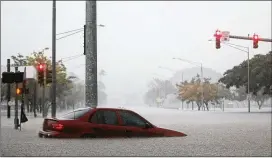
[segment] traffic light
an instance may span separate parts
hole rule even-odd
[[[221,39],[222,35],[221,31],[217,30],[216,29],[216,33],[214,34],[216,42],[216,49],[220,49],[221,47]]]
[[[12,72],[3,72],[2,75],[2,83],[7,83],[11,84],[15,82],[15,83],[19,83],[23,82],[24,78],[24,72],[14,72],[16,73]]]
[[[16,95],[21,95],[23,92],[23,88],[17,88],[16,91]]]
[[[38,64],[38,71],[44,71],[45,67],[45,65],[43,64]]]
[[[46,84],[52,83],[52,70],[46,69]]]
[[[39,64],[37,67],[38,78],[38,82],[41,86],[42,85],[44,84],[44,77],[45,65],[43,64]]]
[[[259,36],[255,34],[253,36],[253,47],[254,49],[258,48]]]
[[[14,72],[3,72],[2,75],[2,83],[10,83],[8,84],[14,83]]]
[[[83,47],[84,51],[83,54],[86,55],[86,51],[85,53],[86,48],[85,50],[86,46],[85,44],[86,38],[86,25],[84,25],[84,38],[83,45],[84,49]]]
[[[18,72],[14,73],[14,79],[15,83],[19,83],[23,82],[24,78],[24,72]]]

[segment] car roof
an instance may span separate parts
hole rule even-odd
[[[121,110],[126,111],[130,111],[134,112],[132,110],[126,109],[122,107],[116,108],[102,107],[98,107],[94,109],[107,110],[115,110],[120,111]]]
[[[89,110],[93,109],[100,110],[98,109],[103,110],[109,110],[124,111],[130,111],[136,113],[134,111],[127,109],[126,109],[123,107],[114,108],[106,107],[95,107],[97,108],[89,107],[85,107],[83,108],[78,108],[73,110],[74,112],[84,110],[88,110],[89,108]]]

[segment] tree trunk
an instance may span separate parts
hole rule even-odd
[[[201,109],[201,106],[198,102],[196,103],[198,107],[198,111],[202,110]]]
[[[265,101],[262,101],[258,102],[260,101],[257,102],[259,109],[260,110],[264,102]]]
[[[51,106],[51,104],[45,104],[45,110],[44,108],[45,112],[45,117],[49,116],[48,115],[49,109]]]
[[[29,106],[30,110],[28,111],[33,112],[33,107],[34,107],[33,105],[33,101],[29,100]]]
[[[208,103],[204,103],[206,106],[208,112],[209,110]]]

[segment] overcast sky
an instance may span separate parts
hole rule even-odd
[[[271,1],[262,1],[240,2],[235,1],[223,2],[195,2],[173,1],[169,2],[157,1],[150,2],[138,1],[120,1],[122,2],[99,1],[97,8],[97,16],[98,24],[105,24],[104,28],[98,28],[98,68],[103,69],[108,73],[103,79],[107,87],[107,93],[112,96],[120,97],[129,92],[133,93],[143,94],[148,81],[153,77],[153,73],[171,77],[172,73],[158,68],[159,65],[167,67],[176,70],[193,66],[171,58],[178,57],[197,62],[202,62],[205,67],[211,68],[218,72],[222,73],[243,61],[247,57],[246,53],[224,46],[220,50],[216,50],[214,42],[207,41],[212,38],[216,28],[225,31],[230,31],[230,34],[235,35],[246,36],[250,34],[256,33],[265,38],[271,38]],[[48,1],[41,2],[35,1],[23,2],[1,2],[1,63],[5,64],[7,58],[18,53],[28,55],[35,50],[37,51],[47,47],[51,48],[52,16],[52,2]],[[57,2],[57,33],[80,28],[85,24],[85,1],[74,2],[70,1],[68,2]],[[76,35],[57,41],[57,59],[83,54],[83,32]],[[65,62],[69,72],[73,72],[84,80],[85,70],[85,56],[74,59]],[[260,42],[258,49],[252,49],[252,41],[230,39],[232,44],[233,43],[251,47],[251,56],[258,53],[264,54],[271,50],[271,43],[264,42]],[[50,50],[45,53],[51,57]]]

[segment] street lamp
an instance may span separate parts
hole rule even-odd
[[[243,46],[230,43],[222,42],[221,43],[223,44],[233,48],[239,50],[243,52],[246,52],[247,54],[247,63],[248,71],[247,75],[248,81],[248,86],[247,90],[248,94],[247,98],[248,100],[248,112],[250,112],[250,71],[249,58],[249,54],[250,50],[249,52],[249,47],[247,47]],[[214,41],[210,39],[210,40],[207,41]],[[243,49],[239,49],[241,48],[245,48]],[[240,47],[240,48],[236,48],[239,47]]]
[[[198,66],[200,66],[201,70],[201,81],[202,93],[201,91],[202,95],[201,102],[202,106],[204,106],[204,83],[203,72],[203,68],[202,63],[190,61],[185,59],[177,58],[172,58],[175,59],[185,62]]]

